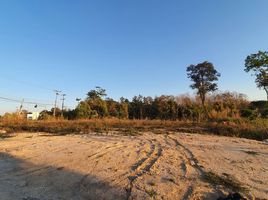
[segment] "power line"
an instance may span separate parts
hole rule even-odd
[[[15,79],[14,77],[11,77],[7,75],[4,76],[4,78],[10,82],[15,82],[17,83],[26,85],[41,89],[46,90],[52,92],[52,91],[55,92],[56,96],[54,106],[54,110],[53,115],[56,116],[56,111],[58,100],[58,94],[59,96],[62,91],[56,90],[54,90],[50,88],[44,87],[38,84],[34,83],[32,83],[22,80]],[[0,94],[1,95],[0,98],[2,101],[10,102],[19,103],[21,104],[20,109],[22,109],[23,104],[35,105],[35,107],[40,106],[40,107],[53,106],[53,104],[47,103],[42,103],[38,101],[25,100],[24,98],[19,98],[19,100],[15,98],[11,98],[5,97],[7,95],[2,95]],[[63,97],[64,100],[63,101],[66,99]],[[23,99],[23,102],[22,100]],[[64,105],[64,102],[63,103]]]
[[[7,75],[6,75],[1,78],[3,78],[10,82],[13,82],[26,85],[41,89],[51,91],[53,91],[53,89],[41,86],[41,85],[35,83],[31,83],[23,80],[14,79],[14,78]]]
[[[4,97],[0,97],[0,99],[7,101],[16,102],[21,102],[18,100],[16,100]]]
[[[27,101],[23,101],[23,104],[37,105],[42,106],[51,106],[54,104],[44,103],[39,102]],[[14,99],[6,97],[4,97],[0,96],[0,99],[5,101],[8,102],[12,102],[21,103],[22,101],[23,100]]]
[[[0,92],[0,96],[3,97],[14,100],[21,101],[22,98],[29,102],[37,102],[46,104],[46,102],[53,102],[47,99],[42,99],[30,98],[26,98],[18,96],[16,96],[12,95],[12,96],[8,94]]]

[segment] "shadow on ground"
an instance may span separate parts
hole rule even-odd
[[[2,200],[73,200],[106,199],[126,199],[125,189],[111,186],[111,184],[89,174],[82,174],[60,167],[56,167],[44,165],[36,165],[6,153],[0,153],[0,196]]]

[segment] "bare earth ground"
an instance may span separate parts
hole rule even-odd
[[[210,183],[204,179],[205,174],[210,171],[222,177],[233,177],[249,190],[242,194],[251,199],[257,198],[262,199],[268,199],[268,147],[267,143],[250,140],[203,135],[192,135],[179,133],[158,135],[149,133],[145,133],[139,136],[112,136],[78,135],[56,136],[39,133],[32,134],[28,133],[20,133],[13,137],[0,140],[0,200],[72,200],[107,199],[216,199],[220,196],[231,192],[228,188]]]

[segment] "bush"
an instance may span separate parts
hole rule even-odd
[[[268,118],[268,108],[264,108],[266,109],[261,110],[261,117],[264,118]]]
[[[244,109],[243,108],[240,112],[241,117],[247,118],[252,120],[257,118],[257,114],[256,111],[252,110],[248,108]]]

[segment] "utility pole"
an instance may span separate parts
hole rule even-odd
[[[62,94],[62,100],[61,98],[62,102],[62,107],[61,116],[63,117],[64,103],[66,94]]]
[[[56,117],[56,111],[57,103],[58,95],[62,92],[58,90],[54,90],[54,91],[56,95],[54,107],[53,116]]]
[[[19,111],[19,114],[21,114],[24,102],[24,99],[22,99]]]

